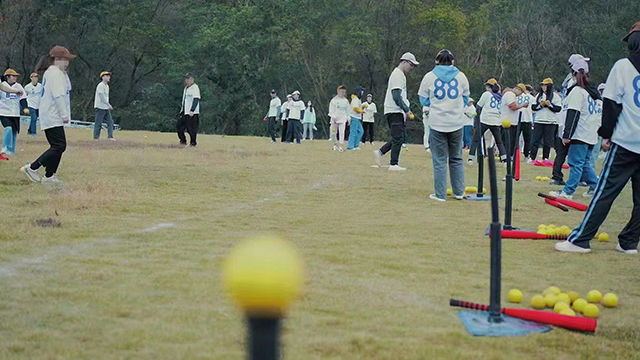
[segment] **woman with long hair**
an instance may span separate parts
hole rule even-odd
[[[308,101],[307,107],[304,113],[303,126],[303,134],[302,139],[303,141],[307,139],[307,132],[309,140],[313,140],[313,133],[315,129],[316,117],[315,110],[311,101]]]
[[[551,164],[549,160],[550,152],[551,148],[553,147],[558,125],[558,118],[557,114],[562,110],[562,99],[553,92],[553,79],[547,78],[541,82],[541,90],[531,108],[536,114],[533,132],[533,138],[530,153],[530,158],[527,162],[532,163],[536,161],[538,150],[541,144],[543,145],[543,162],[547,164]]]
[[[501,117],[502,97],[501,88],[496,79],[492,78],[485,83],[485,91],[477,103],[477,111],[481,124],[480,129],[476,129],[475,135],[468,159],[469,164],[472,164],[475,158],[476,151],[484,151],[480,147],[480,140],[486,131],[490,131],[499,150],[501,162],[506,160],[506,149],[502,137],[502,124]]]
[[[50,50],[49,55],[40,59],[36,72],[44,71],[43,82],[43,90],[40,105],[40,119],[41,127],[51,147],[32,163],[20,168],[31,181],[51,185],[61,185],[62,182],[58,179],[57,172],[62,155],[66,149],[66,139],[64,127],[70,121],[70,99],[71,83],[67,72],[70,61],[77,57],[61,46],[55,46]],[[45,168],[45,177],[41,178],[39,171],[40,166]]]
[[[567,155],[570,168],[570,174],[563,190],[550,192],[552,196],[568,199],[572,199],[575,192],[581,180],[585,181],[589,187],[588,191],[583,194],[584,197],[591,197],[599,180],[590,162],[593,146],[598,142],[599,115],[596,110],[596,102],[600,97],[599,93],[590,86],[589,67],[585,60],[577,60],[572,67],[572,75],[576,85],[568,89],[568,95],[566,101],[567,108],[566,119],[562,137],[562,141],[565,146],[569,146]]]

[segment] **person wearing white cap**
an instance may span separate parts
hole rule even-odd
[[[455,62],[454,56],[449,50],[443,49],[435,56],[435,67],[423,77],[418,93],[421,104],[430,108],[429,115],[429,142],[431,150],[435,192],[429,196],[431,200],[446,202],[447,178],[447,168],[449,172],[453,194],[457,200],[462,200],[465,186],[464,173],[464,166],[462,156],[463,128],[468,119],[465,115],[465,109],[468,105],[470,90],[468,80],[465,75],[454,66]]]
[[[101,81],[96,88],[94,100],[95,116],[94,130],[93,139],[99,140],[103,122],[107,122],[108,138],[110,140],[115,141],[113,136],[114,124],[111,112],[113,108],[109,101],[109,85],[112,73],[108,71],[103,71],[100,75]]]
[[[27,101],[30,115],[31,119],[30,125],[28,131],[28,135],[35,137],[37,136],[37,122],[39,114],[39,107],[42,90],[42,84],[38,83],[39,78],[38,74],[34,72],[30,76],[31,82],[24,87],[27,97]]]
[[[346,93],[347,89],[346,85],[340,85],[337,89],[337,95],[330,101],[329,108],[329,116],[331,119],[331,130],[330,139],[333,140],[333,151],[343,152],[343,145],[345,137],[345,128],[347,123],[350,123],[350,104],[346,97]]]
[[[363,115],[363,122],[364,134],[362,139],[362,143],[369,141],[372,146],[374,143],[374,133],[375,115],[377,112],[377,107],[373,100],[372,94],[367,94],[367,107]]]
[[[293,101],[293,96],[290,94],[287,95],[287,100],[281,107],[281,114],[280,112],[282,130],[281,131],[281,141],[282,143],[286,142],[287,138],[288,124],[288,118],[289,112],[288,110],[291,105]]]
[[[276,143],[276,119],[279,118],[282,104],[279,98],[275,89],[272,89],[270,93],[271,98],[268,111],[263,120],[267,123],[267,128],[269,135],[271,138],[271,144]]]
[[[637,255],[640,238],[640,135],[640,66],[640,21],[633,25],[630,32],[623,40],[628,42],[629,56],[617,61],[611,70],[606,82],[603,102],[602,125],[597,133],[603,138],[602,148],[610,150],[603,164],[600,178],[583,220],[573,231],[566,242],[562,242],[555,245],[556,250],[565,252],[586,253],[590,252],[590,242],[608,215],[613,203],[631,179],[632,186],[633,208],[630,221],[618,235],[619,242],[616,248],[622,254]]]
[[[571,200],[581,180],[585,181],[589,187],[588,191],[583,194],[584,197],[591,197],[596,187],[598,180],[590,160],[593,147],[597,142],[598,137],[597,133],[600,125],[600,116],[596,110],[596,101],[600,98],[599,94],[590,87],[589,67],[585,59],[578,59],[572,66],[574,86],[568,89],[568,95],[566,101],[567,108],[565,125],[562,137],[563,144],[568,147],[568,161],[571,169],[569,177],[562,191],[552,191],[550,195]]]
[[[293,143],[294,139],[299,144],[301,143],[302,131],[301,121],[304,117],[305,109],[306,107],[304,102],[300,98],[300,92],[295,90],[292,94],[293,100],[287,108],[288,127],[286,136],[285,143]]]
[[[415,118],[410,109],[407,95],[406,74],[415,68],[419,64],[412,53],[408,52],[401,57],[399,65],[393,70],[389,78],[384,103],[384,112],[391,131],[391,139],[378,150],[374,151],[375,160],[378,166],[381,166],[382,158],[387,152],[391,151],[390,167],[389,171],[403,171],[407,169],[399,166],[399,156],[405,136],[405,120]]]
[[[568,94],[567,90],[573,86],[575,82],[572,75],[572,71],[570,71],[565,78],[562,83],[562,90],[563,100]],[[590,62],[590,58],[586,58],[580,54],[572,54],[568,60],[568,66],[571,70],[576,61],[580,60],[584,60],[588,63]]]

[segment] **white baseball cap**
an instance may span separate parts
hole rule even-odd
[[[292,95],[300,95],[300,92],[296,90],[296,91],[293,92]]]
[[[589,66],[586,59],[584,58],[579,58],[572,64],[571,68],[574,72],[578,72],[581,69],[583,69],[585,73],[589,73]]]
[[[419,65],[419,62],[417,62],[416,58],[412,53],[408,52],[404,53],[406,54],[403,54],[400,60],[408,61],[412,63],[414,65]]]
[[[590,61],[590,58],[587,58],[582,55],[578,54],[572,54],[569,58],[568,62],[570,66],[574,66],[573,65],[576,61],[580,59],[584,59],[586,62]]]

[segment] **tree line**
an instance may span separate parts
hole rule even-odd
[[[542,78],[551,77],[558,84],[568,72],[567,59],[571,53],[580,53],[591,58],[593,82],[604,82],[613,63],[627,52],[621,38],[640,15],[640,2],[628,0],[601,2],[587,0],[519,2],[504,0],[347,0],[229,0],[225,1],[185,0],[36,0],[0,1],[0,62],[24,75],[18,81],[26,83],[38,60],[54,45],[64,45],[78,56],[70,68],[72,83],[72,118],[92,121],[94,90],[102,70],[112,71],[111,96],[116,121],[125,129],[173,131],[180,106],[184,74],[193,70],[202,93],[201,131],[208,133],[235,135],[267,135],[262,119],[267,110],[270,89],[277,88],[280,97],[299,89],[305,101],[311,100],[318,110],[318,130],[326,136],[329,128],[325,113],[338,85],[345,84],[351,89],[362,84],[374,97],[374,102],[382,105],[388,76],[403,52],[412,51],[422,64],[407,79],[413,111],[421,114],[417,92],[422,76],[433,68],[433,60],[439,49],[448,48],[456,56],[456,64],[470,79],[473,98],[481,95],[483,82],[492,76],[505,86],[521,82],[537,85]],[[408,128],[421,132],[423,126],[418,123]],[[378,115],[377,124],[384,124],[383,116]],[[408,136],[418,141],[420,135]],[[377,136],[386,136],[383,130]]]

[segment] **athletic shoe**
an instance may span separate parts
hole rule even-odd
[[[548,194],[554,197],[570,200],[574,199],[573,198],[573,195],[570,195],[561,190],[559,191],[552,191]]]
[[[374,146],[374,142],[370,142],[370,145]]]
[[[0,151],[0,155],[8,155],[9,153],[8,149],[5,147],[6,148],[2,148]]]
[[[114,138],[109,138],[108,140],[112,141],[116,141],[116,139]]]
[[[594,189],[590,189],[588,190],[584,193],[581,195],[586,198],[591,198],[594,194]]]
[[[527,159],[526,163],[529,164],[533,165],[535,162],[535,160],[528,158],[530,159]]]
[[[345,151],[344,150],[342,147],[338,147],[338,150],[337,151],[341,153]]]
[[[389,167],[389,171],[406,171],[406,168],[401,167],[398,165],[392,165]]]
[[[0,160],[9,160],[9,158],[4,156],[5,155],[0,154]]]
[[[579,183],[580,188],[581,187],[587,187],[589,186],[586,182],[582,181]]]
[[[40,183],[42,180],[38,170],[34,170],[30,168],[31,164],[27,163],[26,165],[20,168],[20,172],[21,171],[26,174],[29,179],[33,182]]]
[[[441,202],[446,202],[446,199],[442,199],[438,197],[434,194],[431,194],[429,197],[430,199],[435,200]]]
[[[380,167],[382,166],[382,155],[380,151],[378,150],[374,150],[376,151],[373,151],[375,159],[376,164]]]
[[[272,140],[271,139],[271,144],[275,144],[277,142]]]
[[[620,244],[618,242],[616,249],[618,249],[616,250],[625,254],[636,254],[638,253],[637,249],[626,250],[622,248]]]
[[[334,145],[332,149],[333,151],[337,151],[338,149],[337,145]]]
[[[402,144],[402,148],[406,148],[407,146],[407,144]]]
[[[545,166],[553,167],[554,163],[549,161],[548,159],[544,159],[542,163],[543,163],[544,167]]]
[[[555,244],[555,249],[558,251],[564,252],[583,253],[590,253],[592,249],[588,248],[585,248],[575,245],[568,241],[563,241],[565,242],[560,242]]]
[[[561,180],[560,181],[558,180],[551,180],[550,185],[563,186],[565,185],[565,182]]]
[[[470,159],[466,162],[467,167],[468,166],[472,166],[474,165],[474,161]]]
[[[43,177],[41,181],[43,185],[62,185],[63,182],[57,177],[57,174],[54,174],[50,177]]]
[[[464,198],[464,196],[462,195],[454,195],[454,198],[457,200],[463,200]]]

